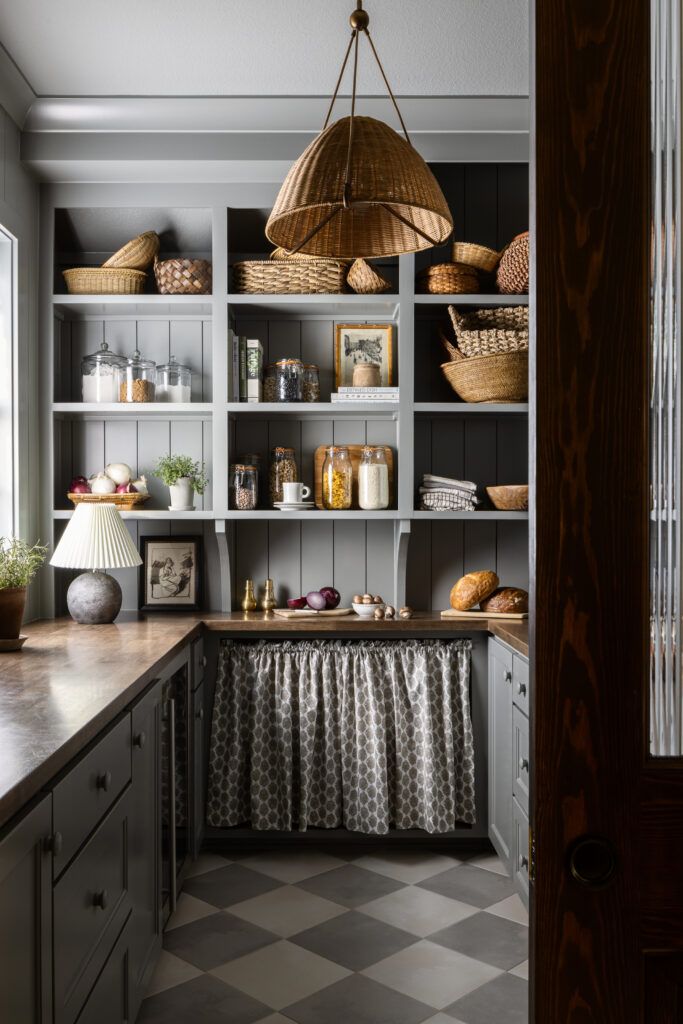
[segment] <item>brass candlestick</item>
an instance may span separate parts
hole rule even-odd
[[[248,612],[256,610],[257,604],[254,592],[253,580],[248,578],[245,582],[244,593],[241,605],[243,611]]]
[[[265,585],[264,594],[259,605],[264,612],[271,612],[276,606],[273,581],[271,578],[265,579]]]

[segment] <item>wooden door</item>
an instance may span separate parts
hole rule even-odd
[[[680,233],[675,224],[681,170],[675,145],[662,144],[662,136],[677,130],[680,69],[676,63],[680,27],[677,4],[661,1],[621,0],[536,0],[532,16],[535,29],[535,358],[532,365],[535,513],[531,532],[535,569],[532,653],[534,671],[532,821],[536,857],[532,907],[532,1019],[538,1023],[669,1024],[683,1020],[683,761],[677,756],[654,757],[650,737],[650,557],[654,584],[678,601],[680,562],[663,558],[650,529],[676,553],[680,514],[677,487],[669,491],[669,505],[654,488],[650,505],[650,449],[657,462],[668,444],[671,484],[680,473],[680,387],[673,372],[670,393],[653,391],[655,408],[671,408],[669,423],[649,424],[649,387],[681,353],[677,336]],[[680,671],[674,647],[681,609],[653,605],[653,658],[669,658],[669,697],[680,715]],[[650,361],[651,324],[671,335]],[[651,73],[658,97],[651,131]],[[656,665],[652,677],[653,692],[660,686]],[[655,271],[651,305],[650,268]]]

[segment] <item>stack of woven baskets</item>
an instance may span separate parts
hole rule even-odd
[[[267,260],[254,260],[237,262],[233,267],[233,285],[236,293],[260,294],[338,294],[352,291],[362,294],[377,294],[392,290],[392,284],[373,266],[364,259],[357,259],[350,264],[345,260],[314,257],[290,253],[278,247]]]
[[[99,294],[130,295],[144,293],[148,268],[153,264],[157,288],[160,294],[210,294],[212,287],[212,269],[210,261],[199,259],[177,258],[158,261],[160,241],[156,231],[146,231],[128,242],[100,267],[81,267],[63,271],[68,292],[72,294]]]
[[[429,266],[418,273],[416,281],[417,293],[430,294],[478,294],[498,291],[503,294],[523,294],[528,292],[529,274],[529,236],[526,232],[515,237],[501,253],[482,245],[466,242],[454,242],[452,249],[452,262]]]
[[[443,335],[442,340],[450,359],[442,365],[442,371],[449,384],[459,397],[467,402],[480,403],[522,402],[528,397],[528,308],[523,306],[478,310],[463,314],[450,305],[449,312],[457,341],[455,346]]]

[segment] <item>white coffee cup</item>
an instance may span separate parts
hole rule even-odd
[[[282,484],[283,490],[283,498],[285,503],[291,504],[300,503],[311,495],[311,489],[300,482],[286,482]]]

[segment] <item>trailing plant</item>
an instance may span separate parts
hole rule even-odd
[[[49,548],[38,543],[31,545],[17,537],[0,537],[0,590],[27,586],[32,578],[44,562]]]
[[[180,478],[187,478],[192,482],[194,489],[199,496],[203,495],[209,480],[205,472],[204,464],[192,459],[188,456],[178,455],[170,455],[160,458],[153,472],[167,486],[174,486]]]

